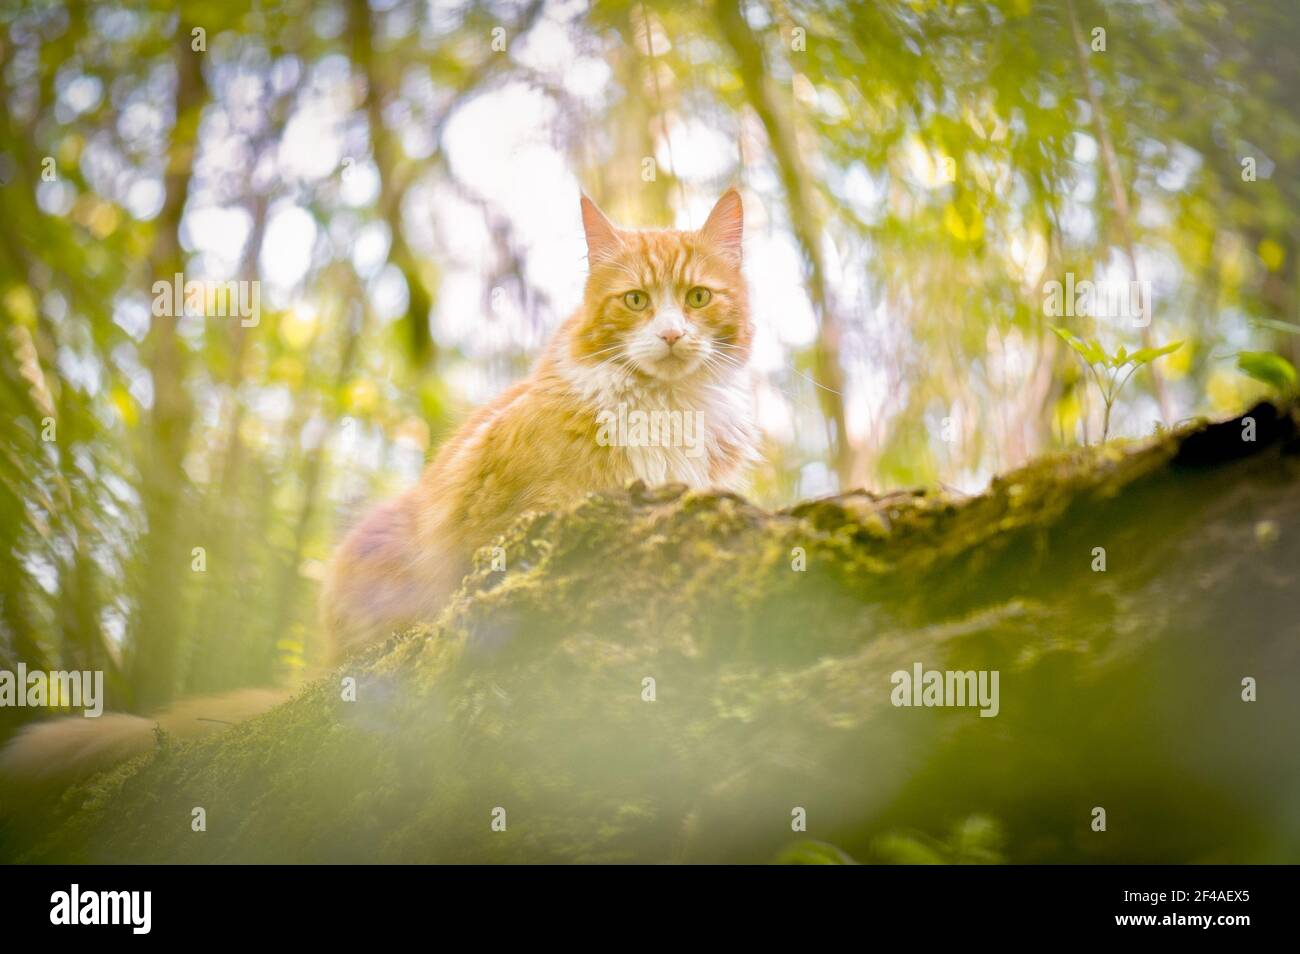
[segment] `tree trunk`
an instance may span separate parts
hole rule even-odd
[[[144,344],[154,392],[139,465],[147,528],[141,547],[139,602],[132,620],[134,631],[127,671],[133,706],[146,711],[168,702],[175,689],[183,603],[180,597],[191,568],[191,550],[203,542],[189,539],[180,527],[188,483],[182,467],[193,416],[193,405],[184,382],[186,352],[176,330],[180,315],[154,317]],[[150,281],[169,281],[184,268],[178,233],[189,190],[201,113],[208,94],[201,71],[202,54],[191,49],[190,25],[183,20],[178,24],[175,51],[177,82],[175,97],[176,120],[168,152],[165,178],[166,196],[157,224],[157,241],[150,259]]]
[[[748,102],[753,107],[763,125],[778,168],[791,219],[791,227],[803,253],[811,302],[819,327],[813,350],[817,397],[829,429],[828,445],[841,490],[853,486],[853,449],[849,439],[844,404],[846,385],[841,356],[842,320],[831,299],[822,250],[823,228],[804,184],[809,180],[800,154],[798,134],[790,117],[778,107],[767,82],[768,72],[761,44],[750,28],[736,0],[721,0],[716,7],[719,25],[736,55]]]

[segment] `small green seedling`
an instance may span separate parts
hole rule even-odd
[[[1184,342],[1178,341],[1157,347],[1143,348],[1130,353],[1122,345],[1112,354],[1108,354],[1096,338],[1082,339],[1057,326],[1050,326],[1054,332],[1082,358],[1095,379],[1104,403],[1104,409],[1102,441],[1107,439],[1112,408],[1119,393],[1132,375],[1140,368],[1177,350]]]

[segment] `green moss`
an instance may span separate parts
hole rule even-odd
[[[922,850],[948,860],[1300,860],[1298,822],[1281,807],[1294,802],[1300,770],[1293,734],[1297,707],[1273,694],[1267,711],[1237,701],[1241,674],[1296,678],[1294,596],[1300,547],[1295,411],[1259,410],[1260,440],[1243,450],[1237,423],[1197,424],[1135,446],[1086,449],[1033,462],[969,500],[934,492],[841,495],[771,514],[735,496],[637,486],[522,519],[502,537],[508,570],[494,570],[490,551],[481,551],[463,588],[437,620],[358,656],[275,711],[217,737],[185,745],[167,739],[156,753],[70,792],[46,820],[16,833],[22,859],[34,861],[789,861],[791,808],[806,808],[813,855],[903,861]],[[1002,712],[992,720],[968,710],[894,708],[889,676],[918,662],[929,668],[997,669],[1002,675]],[[1088,808],[1109,803],[1123,820],[1104,840],[1087,838]],[[358,702],[340,700],[342,675],[358,679]],[[208,831],[190,831],[192,807],[207,808]],[[1091,571],[1095,546],[1107,548],[1108,572]],[[491,830],[493,808],[506,808],[507,830]],[[644,679],[654,679],[655,701],[643,701]]]

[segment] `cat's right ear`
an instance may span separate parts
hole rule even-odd
[[[600,209],[586,195],[582,195],[580,202],[582,216],[588,251],[589,265],[610,258],[621,244],[617,230]]]

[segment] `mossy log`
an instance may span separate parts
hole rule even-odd
[[[352,660],[267,715],[195,744],[162,739],[157,752],[67,793],[41,826],[10,834],[23,860],[90,862],[648,862],[887,861],[1300,862],[1300,414],[1265,403],[1235,421],[1193,424],[1132,446],[1079,449],[998,478],[984,495],[852,493],[770,513],[731,495],[637,486],[522,519],[503,540],[505,570],[488,550],[441,618]],[[970,707],[897,707],[893,673],[925,670],[998,671],[1000,700],[995,718]],[[206,809],[206,831],[192,831],[192,808]],[[356,701],[344,701],[343,678],[356,679]]]

